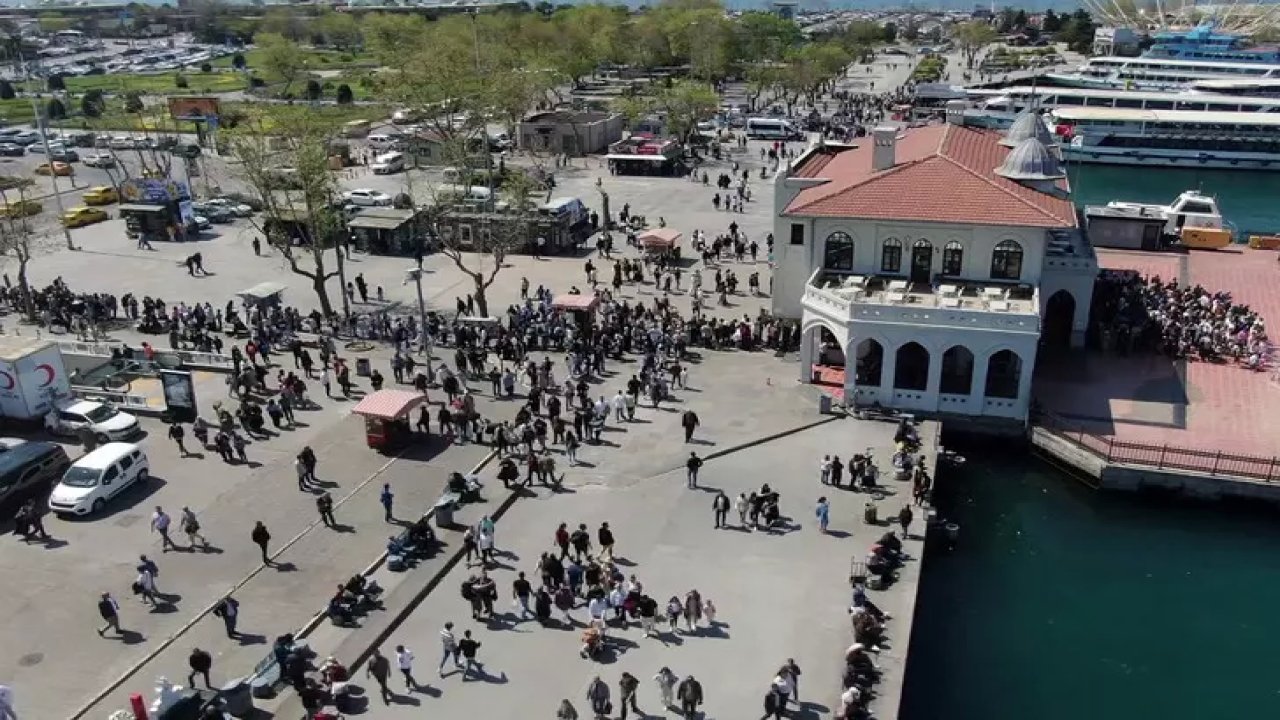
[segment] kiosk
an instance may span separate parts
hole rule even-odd
[[[578,329],[582,336],[589,338],[593,335],[595,311],[599,305],[600,299],[598,295],[568,294],[555,296],[552,305],[553,309],[566,312],[573,318]]]
[[[410,441],[413,435],[410,424],[410,416],[415,407],[428,400],[426,395],[411,391],[392,389],[384,389],[367,394],[352,410],[353,414],[361,415],[365,420],[367,446],[385,452],[400,449]]]

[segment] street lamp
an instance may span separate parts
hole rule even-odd
[[[402,284],[414,283],[416,287],[419,313],[421,342],[420,349],[426,353],[426,365],[428,378],[433,375],[432,362],[432,352],[433,342],[430,334],[427,329],[426,309],[422,286],[422,279],[423,271],[421,267],[410,267],[405,272],[405,278]]]

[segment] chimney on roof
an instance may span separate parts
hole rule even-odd
[[[881,126],[873,129],[872,134],[873,141],[872,166],[873,171],[880,171],[892,168],[896,162],[896,139],[897,131],[895,127]]]
[[[958,125],[965,125],[965,112],[967,108],[967,103],[962,100],[951,100],[946,103],[945,110],[945,116],[947,124]]]

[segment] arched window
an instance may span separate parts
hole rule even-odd
[[[854,262],[854,244],[853,239],[849,234],[842,232],[834,232],[827,237],[824,248],[824,269],[838,271],[852,271]]]
[[[989,398],[1010,399],[1017,399],[1022,371],[1022,362],[1020,356],[1010,350],[1005,349],[993,354],[988,361],[988,368],[985,391],[985,396]]]
[[[1012,240],[1006,240],[999,243],[995,248],[992,255],[991,270],[991,279],[1017,280],[1021,277],[1023,254],[1020,244]]]
[[[915,342],[910,342],[898,349],[895,360],[894,388],[901,390],[923,391],[927,389],[929,372],[930,359],[929,352],[921,345]]]
[[[869,338],[861,341],[855,348],[855,385],[869,387],[879,387],[881,383],[884,350],[882,346],[878,341]]]
[[[941,274],[944,276],[958,276],[961,274],[963,265],[963,246],[959,241],[953,240],[947,243],[944,248]]]
[[[963,395],[968,395],[971,390],[974,361],[974,354],[965,347],[957,345],[950,348],[943,354],[940,383],[940,392],[944,394]]]
[[[902,243],[896,238],[888,238],[883,242],[882,249],[882,260],[881,271],[888,273],[898,273],[901,271],[902,251]]]

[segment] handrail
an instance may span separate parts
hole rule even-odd
[[[1270,457],[1200,449],[1181,445],[1175,446],[1127,441],[1088,431],[1084,426],[1043,408],[1038,408],[1032,423],[1089,452],[1106,462],[1153,468],[1207,473],[1212,476],[1241,477],[1269,482],[1280,482],[1280,457]]]
[[[147,396],[118,391],[109,390],[97,387],[72,385],[70,389],[71,393],[79,397],[105,400],[121,407],[139,409],[150,408]]]

